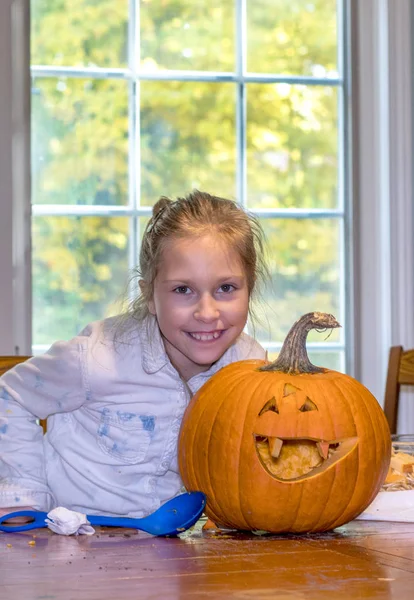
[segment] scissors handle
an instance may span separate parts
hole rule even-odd
[[[0,531],[7,532],[18,532],[41,528],[46,528],[47,526],[46,520],[47,516],[47,512],[26,510],[24,511],[18,511],[6,514],[0,517]],[[18,517],[29,517],[33,520],[27,523],[17,524],[10,523],[6,524],[5,522]]]

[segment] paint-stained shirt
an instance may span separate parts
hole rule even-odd
[[[185,383],[168,358],[155,320],[151,317],[120,336],[116,318],[92,323],[70,342],[56,342],[45,355],[35,357],[15,367],[0,378],[0,507],[29,506],[46,511],[61,505],[84,513],[141,517],[153,512],[163,503],[180,492],[182,486],[177,463],[177,442],[182,417],[190,398],[210,376],[227,364],[249,358],[264,358],[265,353],[260,345],[244,333],[208,371],[198,374]],[[36,419],[47,419],[47,432],[44,436]]]

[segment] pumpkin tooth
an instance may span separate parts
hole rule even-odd
[[[316,443],[316,445],[320,455],[323,459],[327,459],[329,454],[329,446],[330,448],[329,442],[321,441]]]
[[[283,440],[279,438],[269,438],[269,447],[270,453],[273,458],[278,458],[280,454],[283,444]]]

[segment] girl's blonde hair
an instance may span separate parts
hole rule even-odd
[[[237,251],[247,278],[249,299],[256,290],[259,283],[263,282],[267,274],[264,256],[264,235],[257,218],[246,211],[239,205],[231,200],[211,195],[200,191],[196,190],[184,197],[180,197],[173,201],[166,197],[161,197],[153,207],[153,214],[145,229],[140,250],[139,263],[132,275],[132,279],[142,280],[144,284],[139,295],[129,303],[127,314],[140,322],[149,314],[148,303],[152,298],[155,280],[166,242],[172,239],[180,239],[190,237],[200,237],[204,235],[217,235]]]

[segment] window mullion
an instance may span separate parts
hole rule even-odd
[[[128,63],[130,79],[128,92],[129,96],[128,106],[129,114],[128,123],[129,138],[128,169],[129,191],[128,206],[132,211],[129,223],[129,254],[128,258],[129,268],[133,269],[137,263],[138,250],[140,237],[138,208],[141,173],[140,160],[140,134],[139,117],[140,113],[139,90],[139,84],[137,74],[139,67],[139,0],[129,0],[128,43]],[[130,290],[130,292],[133,296],[137,290]]]
[[[236,84],[236,117],[235,121],[236,125],[236,193],[237,201],[245,207],[247,204],[247,172],[246,149],[246,90],[244,78],[246,73],[246,47],[247,43],[246,32],[246,0],[236,0],[236,4],[235,17],[236,21],[235,26],[236,37],[235,44],[236,51],[235,62],[237,83]]]

